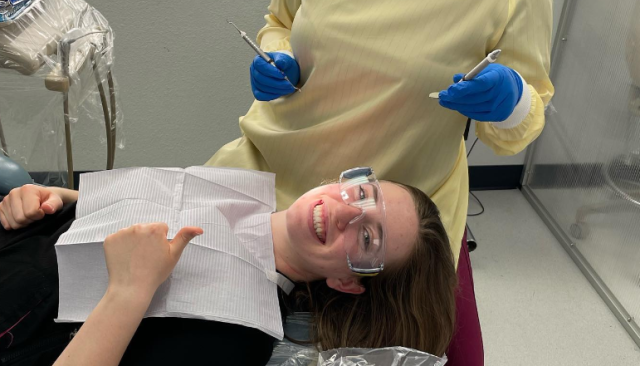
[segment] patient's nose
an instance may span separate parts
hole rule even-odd
[[[339,230],[343,231],[351,221],[362,216],[363,212],[360,208],[355,207],[348,205],[344,203],[339,203],[336,207],[334,215],[335,221],[337,226]]]

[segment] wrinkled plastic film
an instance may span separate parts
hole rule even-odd
[[[114,75],[113,32],[105,18],[95,9],[82,0],[35,0],[15,20],[0,23],[0,151],[28,170],[38,183],[49,185],[68,186],[67,169],[74,159],[67,159],[67,152],[71,146],[67,142],[67,135],[71,136],[71,145],[79,123],[90,124],[81,131],[90,131],[90,135],[82,137],[95,139],[96,144],[90,144],[101,151],[95,155],[104,156],[104,163],[90,168],[97,170],[113,167],[116,149],[124,147],[121,106],[117,93],[118,85]],[[76,150],[76,156],[88,153]]]
[[[318,353],[316,349],[310,346],[305,346],[299,345],[286,341],[278,341],[276,343],[270,360],[266,366],[313,366],[318,365]]]
[[[446,356],[442,358],[426,353],[411,349],[400,347],[373,349],[343,348],[324,351],[319,354],[313,347],[307,347],[285,342],[277,342],[273,352],[272,357],[267,366],[373,366],[381,365],[390,366],[444,366],[447,362]]]
[[[275,343],[272,356],[267,366],[312,366],[317,365],[318,356],[318,352],[316,348],[310,345],[301,345],[291,342],[286,338]],[[287,316],[284,326],[285,335],[290,338],[303,342],[309,341],[311,314],[306,312],[298,312]]]
[[[395,366],[442,366],[446,364],[447,360],[446,356],[441,358],[430,354],[402,347],[397,347],[374,349],[343,348],[325,351],[319,353],[316,348],[311,345],[301,345],[285,340],[276,342],[271,358],[267,366],[372,366],[376,365]],[[286,336],[305,342],[309,339],[310,321],[311,317],[309,313],[296,313],[287,317],[284,327]]]
[[[371,349],[347,348],[343,348],[321,352],[319,357],[318,366],[372,366],[377,365],[400,366],[441,366],[445,365],[447,361],[446,357],[442,358],[434,356],[430,354],[402,347],[393,347],[389,348]]]

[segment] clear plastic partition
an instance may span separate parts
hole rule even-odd
[[[523,184],[525,193],[579,266],[639,346],[637,321],[640,317],[640,23],[640,2],[635,0],[605,0],[568,1],[554,48],[552,68],[552,80],[557,91],[548,110],[545,131],[530,150]]]

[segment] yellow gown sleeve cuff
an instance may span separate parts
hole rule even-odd
[[[290,44],[289,39],[289,37],[285,37],[287,38],[277,40],[269,43],[267,45],[263,46],[262,47],[263,51],[268,52],[287,52],[291,55],[293,55],[293,51]]]
[[[518,124],[514,127],[508,128],[503,128],[506,126],[497,127],[498,123],[476,122],[476,136],[493,150],[496,155],[514,155],[524,150],[528,144],[535,140],[541,133],[544,127],[545,121],[545,108],[542,99],[531,85],[527,85],[530,97],[529,111],[525,118]]]
[[[283,50],[278,50],[280,51],[275,51],[273,52],[277,52],[285,54],[289,56],[294,59],[295,59],[295,57],[293,53],[289,51]]]

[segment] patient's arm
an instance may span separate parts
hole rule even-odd
[[[78,191],[65,188],[55,187],[45,187],[48,189],[52,192],[55,193],[60,196],[62,200],[64,205],[75,202],[78,200]],[[40,188],[45,188],[44,186]]]
[[[93,311],[78,333],[53,366],[82,365],[118,365],[123,354],[145,313],[151,301],[151,297],[135,296],[130,293],[124,293],[117,291],[108,291]]]
[[[101,366],[118,365],[128,345],[143,317],[157,288],[166,280],[177,263],[186,245],[196,236],[202,234],[202,229],[195,227],[185,227],[180,230],[172,241],[167,241],[168,225],[157,223],[155,224],[137,225],[120,231],[107,237],[104,243],[105,258],[109,277],[109,282],[106,293],[77,334],[59,357],[54,366],[84,365]]]
[[[6,230],[19,229],[27,226],[35,221],[42,219],[46,215],[55,213],[65,204],[71,203],[77,201],[79,192],[63,188],[55,187],[45,187],[33,185],[26,185],[19,188],[13,189],[0,203],[0,223]]]

